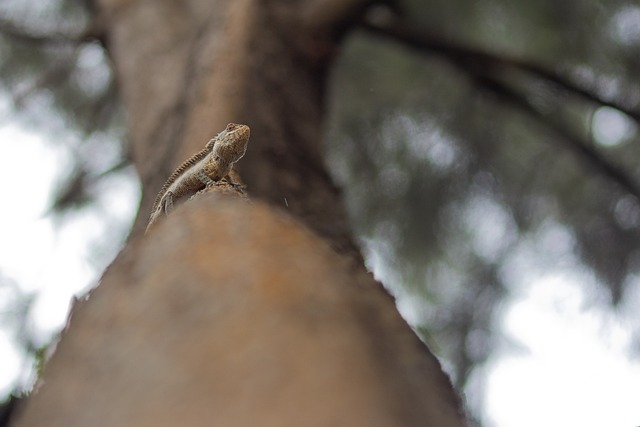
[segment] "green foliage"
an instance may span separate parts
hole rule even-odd
[[[122,140],[122,127],[114,77],[93,16],[91,2],[82,0],[58,0],[47,2],[5,2],[0,9],[0,88],[9,95],[20,120],[28,126],[45,129],[53,144],[66,144],[74,147],[76,153],[67,169],[68,175],[60,180],[59,191],[52,204],[52,213],[71,211],[91,203],[93,198],[89,189],[106,172],[127,166],[126,147],[114,147],[113,141]],[[95,165],[96,152],[115,151],[114,155],[107,156],[109,163]]]
[[[59,0],[42,2],[18,0],[6,0],[0,3],[0,93],[3,101],[8,98],[12,105],[4,118],[6,124],[10,120],[20,122],[23,127],[39,131],[57,152],[64,163],[47,214],[54,216],[60,229],[62,220],[73,221],[83,209],[100,210],[100,192],[95,190],[113,185],[115,173],[125,168],[129,163],[123,132],[122,117],[116,93],[115,81],[98,28],[93,20],[92,0]],[[5,297],[0,308],[0,327],[9,332],[10,340],[23,355],[23,370],[16,386],[17,392],[29,386],[41,371],[50,336],[34,327],[34,306],[38,296],[25,290],[0,274],[0,293]],[[113,246],[122,244],[120,240],[114,237],[121,227],[112,219],[108,219],[111,223],[111,239],[95,247],[91,255],[101,267],[116,253]],[[16,145],[20,141],[2,141]]]
[[[353,223],[373,257],[379,259],[378,269],[402,300],[411,301],[410,319],[419,331],[427,329],[452,364],[459,387],[464,385],[472,368],[483,362],[491,352],[496,308],[507,294],[514,276],[512,254],[526,242],[544,240],[529,263],[552,268],[562,265],[572,254],[578,257],[608,291],[614,305],[621,301],[628,278],[639,272],[640,210],[638,195],[620,183],[616,173],[626,174],[637,188],[640,138],[630,116],[620,115],[629,125],[625,138],[607,147],[594,138],[594,116],[603,106],[560,82],[528,69],[501,66],[523,60],[559,74],[590,94],[628,106],[638,104],[640,89],[634,75],[640,38],[622,40],[617,27],[622,11],[640,10],[624,2],[482,1],[435,1],[401,1],[401,16],[394,19],[446,47],[441,49],[421,48],[361,31],[352,35],[335,70],[329,137],[329,156],[339,181],[344,185]],[[452,47],[460,46],[493,56],[495,67],[462,58]]]

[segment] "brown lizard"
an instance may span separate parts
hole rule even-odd
[[[231,184],[235,185],[229,176],[233,165],[245,154],[250,134],[250,128],[246,125],[229,123],[224,130],[206,144],[205,148],[181,164],[171,175],[165,183],[155,199],[146,232],[147,232],[163,213],[168,215],[176,204],[217,181],[224,179]]]

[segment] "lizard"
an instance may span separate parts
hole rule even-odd
[[[246,125],[229,123],[225,129],[207,143],[203,149],[186,160],[172,173],[163,186],[155,199],[146,231],[147,232],[163,213],[167,215],[173,210],[174,204],[223,179],[235,186],[229,175],[234,164],[244,156],[250,134],[250,128]]]

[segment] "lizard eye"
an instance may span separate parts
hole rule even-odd
[[[229,123],[227,126],[226,130],[229,131],[231,131],[237,128],[238,126],[238,125],[233,123]]]

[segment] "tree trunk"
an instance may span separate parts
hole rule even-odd
[[[102,0],[110,27],[109,49],[118,73],[122,94],[128,113],[133,156],[142,177],[144,190],[141,213],[136,224],[137,232],[144,228],[151,203],[166,178],[180,162],[201,149],[205,142],[231,122],[248,124],[252,130],[250,148],[238,168],[252,195],[287,209],[343,252],[356,253],[339,193],[324,167],[321,148],[321,133],[327,70],[337,46],[333,36],[335,22],[326,22],[328,10],[346,8],[339,2],[310,2],[300,2],[296,7],[276,1],[236,0],[148,1]],[[364,2],[350,0],[354,8]]]
[[[392,299],[366,271],[351,235],[339,193],[324,167],[320,145],[327,69],[347,27],[370,2],[361,0],[336,0],[291,2],[252,0],[100,0],[108,28],[108,48],[113,59],[129,121],[132,154],[143,183],[142,205],[130,243],[114,262],[88,300],[74,309],[72,321],[46,368],[41,387],[30,399],[15,426],[108,426],[241,425],[458,426],[463,424],[457,398],[439,364],[397,313]],[[141,236],[154,196],[167,176],[181,161],[197,151],[229,122],[246,123],[252,128],[248,151],[238,168],[254,203],[207,193],[181,206],[146,236]]]

